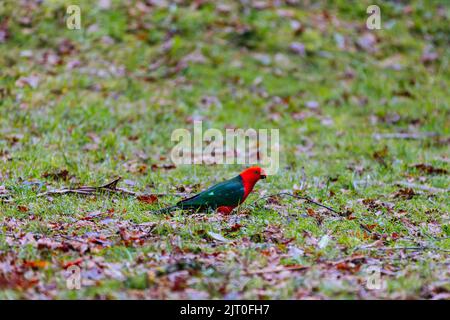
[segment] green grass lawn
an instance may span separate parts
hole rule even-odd
[[[270,1],[252,2],[231,1],[188,3],[149,5],[144,1],[114,1],[102,8],[93,1],[80,0],[82,30],[67,30],[64,13],[72,1],[3,1],[0,5],[0,197],[8,201],[0,201],[0,299],[56,299],[181,299],[297,299],[306,298],[371,299],[450,299],[449,146],[449,58],[450,10],[447,1],[377,2],[381,9],[381,30],[366,30],[368,1],[291,1],[275,6]],[[254,194],[231,215],[177,212],[170,215],[154,215],[153,210],[176,203],[180,193],[191,194],[236,175],[246,166],[220,165],[170,166],[171,132],[178,128],[192,129],[192,121],[199,119],[205,128],[279,129],[281,152],[279,173],[257,183]],[[143,194],[162,194],[151,204],[132,196],[116,194],[35,196],[49,190],[86,185],[99,186],[121,176],[119,186]],[[307,196],[339,211],[338,215],[294,198],[278,197],[254,203],[260,197],[284,191]],[[81,269],[81,290],[69,290],[65,280],[72,265]],[[380,266],[382,287],[372,291],[367,285],[368,266]]]

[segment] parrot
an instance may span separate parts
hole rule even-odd
[[[173,206],[160,210],[160,212],[169,212],[176,209],[191,209],[196,210],[213,209],[220,213],[225,214],[231,213],[233,209],[244,202],[247,197],[252,191],[256,183],[261,179],[265,179],[267,176],[264,170],[260,167],[254,166],[245,170],[235,177],[217,184],[189,198],[180,201]]]

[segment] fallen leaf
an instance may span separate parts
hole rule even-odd
[[[174,169],[177,167],[173,164],[152,164],[151,167],[152,171],[156,171],[158,169],[162,169],[167,170]]]
[[[416,164],[412,166],[412,167],[417,169],[427,174],[448,174],[448,172],[446,169],[440,168],[436,168],[431,165],[422,163],[420,164]]]
[[[26,261],[23,263],[24,267],[27,267],[35,269],[41,269],[45,268],[48,264],[48,262],[46,261],[40,260],[37,260],[33,261]]]
[[[155,195],[152,194],[148,195],[141,195],[136,198],[141,202],[149,204],[152,204],[158,202],[158,197]]]
[[[231,241],[227,239],[220,234],[209,231],[206,233],[212,238],[215,240],[222,242],[228,243],[231,242]]]
[[[294,53],[300,56],[305,56],[306,52],[304,44],[298,42],[294,42],[290,45],[289,49]]]
[[[15,86],[22,88],[28,85],[30,87],[34,89],[35,87],[36,89],[39,84],[39,77],[38,77],[34,75],[31,75],[27,77],[22,77],[17,80],[15,84],[17,85]]]
[[[67,169],[63,169],[58,171],[49,173],[49,172],[44,173],[42,176],[44,178],[50,178],[56,180],[68,180],[69,176],[69,173]]]
[[[375,52],[377,49],[376,45],[377,41],[376,37],[373,33],[367,32],[362,35],[362,36],[358,38],[356,44],[357,42],[358,47],[368,52]]]
[[[318,244],[318,246],[320,249],[324,249],[328,244],[331,239],[329,235],[324,235],[320,240]]]
[[[384,148],[380,150],[375,151],[372,156],[377,162],[383,165],[386,165],[385,159],[387,156],[389,151],[387,146],[384,146]]]
[[[402,188],[393,194],[393,197],[396,198],[401,198],[406,199],[408,200],[413,198],[416,194],[412,188]]]
[[[0,43],[4,43],[10,36],[10,32],[8,26],[8,21],[9,19],[5,18],[0,25]]]
[[[0,195],[4,195],[8,194],[8,191],[5,186],[1,185],[0,186]]]
[[[18,205],[17,209],[18,208],[20,212],[28,212],[29,210],[27,206],[22,205]]]

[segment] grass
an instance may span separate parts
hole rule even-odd
[[[165,6],[149,6],[113,1],[109,9],[102,9],[88,1],[78,1],[82,12],[82,30],[70,30],[65,27],[64,12],[70,1],[26,2],[20,4],[8,0],[0,5],[0,32],[8,36],[0,44],[0,187],[0,192],[17,202],[0,202],[0,298],[71,298],[151,298],[168,299],[187,298],[272,299],[331,298],[345,299],[390,298],[448,298],[450,234],[448,193],[449,81],[449,8],[444,1],[414,1],[408,5],[392,2],[381,2],[382,30],[368,31],[365,27],[367,1],[342,1],[260,8],[225,0],[220,7],[211,2]],[[193,193],[240,172],[242,165],[179,166],[169,171],[158,166],[170,163],[171,133],[176,128],[192,129],[192,119],[202,119],[205,128],[269,128],[280,129],[281,156],[279,173],[257,184],[256,191],[237,212],[229,216],[176,212],[171,216],[153,215],[152,210],[174,203],[181,188]],[[103,184],[120,175],[123,179],[120,185],[141,193],[169,193],[152,205],[117,195],[35,197],[37,193],[56,188]],[[261,195],[277,193],[283,190],[299,192],[343,212],[341,217],[290,198],[273,199],[267,205],[256,207],[251,204]],[[83,288],[74,291],[66,288],[67,269],[71,265],[81,266]],[[366,266],[381,265],[383,289],[368,290]],[[375,139],[374,134],[415,133],[420,139]],[[304,270],[251,274],[256,270],[276,270],[296,265],[308,267]],[[289,48],[294,41],[303,44],[306,52],[301,56]],[[222,235],[231,242],[217,241],[210,232]],[[414,184],[410,190],[403,182]]]

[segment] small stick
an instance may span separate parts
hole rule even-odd
[[[141,194],[128,190],[124,188],[118,188],[117,185],[121,178],[120,176],[112,181],[104,185],[100,186],[84,186],[77,188],[66,188],[46,191],[46,192],[39,193],[34,196],[29,198],[46,196],[55,195],[70,194],[91,195],[104,191],[110,193],[116,193],[128,195],[138,197],[146,194]],[[10,203],[15,202],[19,200],[23,200],[28,198],[15,198],[5,199],[0,196],[0,202]],[[152,194],[158,196],[168,196],[173,194],[162,193]],[[172,195],[179,196],[185,196],[187,193],[176,193]]]
[[[276,196],[287,195],[285,196],[290,196],[297,199],[304,200],[311,203],[324,208],[330,211],[339,215],[340,215],[340,212],[337,211],[330,207],[324,205],[320,203],[314,201],[307,197],[303,197],[299,196],[289,193],[285,192],[281,192],[281,193],[274,194],[262,197],[258,199],[254,202],[254,204],[261,200],[272,197]]]
[[[419,133],[421,132],[417,133],[376,133],[372,135],[374,139],[380,140],[381,139],[424,139],[426,138],[438,136],[438,134],[434,132],[427,132]]]
[[[279,267],[270,269],[265,269],[250,271],[248,271],[244,274],[249,275],[255,275],[269,273],[276,273],[286,271],[301,271],[306,270],[310,268],[309,266],[290,266],[284,267],[283,266]]]
[[[396,184],[404,186],[410,188],[415,188],[426,191],[433,192],[449,192],[450,190],[450,189],[444,189],[426,186],[427,185],[423,185],[412,183],[405,181],[400,181],[396,183]]]
[[[293,266],[280,266],[273,268],[268,268],[259,270],[249,271],[246,272],[247,275],[263,274],[268,273],[273,273],[285,271],[301,271],[310,269],[312,267],[308,266],[299,265],[295,265]],[[335,261],[330,261],[322,263],[324,265],[328,264],[335,265],[340,264],[338,263],[348,262],[355,261],[353,260],[365,259],[365,256],[361,255],[357,255],[359,256],[353,256],[345,258],[341,260]]]
[[[412,246],[410,247],[358,247],[354,249],[359,250],[367,250],[380,251],[399,250],[421,250],[419,251],[426,250],[433,250],[446,252],[450,252],[450,250],[444,249],[444,248],[425,246]]]

